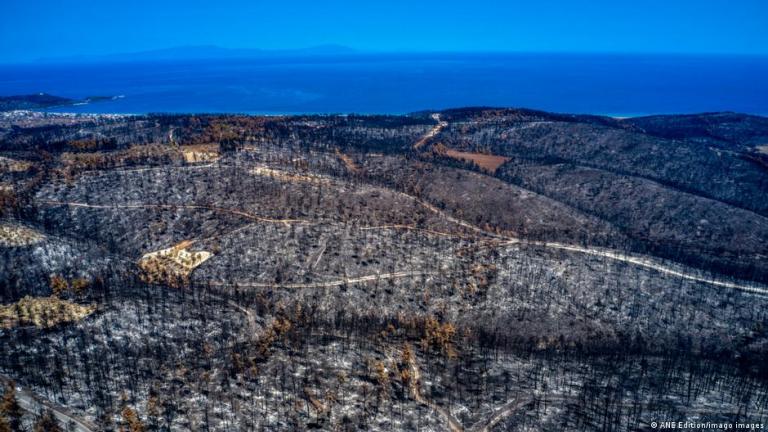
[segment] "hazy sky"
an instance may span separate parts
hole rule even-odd
[[[232,48],[295,48],[326,44],[339,44],[363,50],[392,51],[504,51],[743,53],[768,54],[768,0],[529,0],[525,1],[483,0],[393,0],[378,2],[367,1],[275,0],[205,0],[0,0],[0,62],[22,61],[44,57],[129,52],[188,45],[216,45]]]

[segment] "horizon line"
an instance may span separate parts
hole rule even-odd
[[[768,58],[768,53],[708,51],[652,51],[590,50],[534,50],[512,49],[455,49],[431,50],[361,49],[338,44],[323,44],[297,48],[231,48],[218,45],[206,44],[202,45],[182,45],[136,51],[131,51],[97,54],[74,54],[57,56],[39,57],[32,59],[0,60],[0,66],[60,64],[139,63],[198,60],[274,59],[281,58],[320,58],[345,57],[361,57],[373,55],[543,55],[576,56],[602,55],[607,56],[715,57]],[[174,51],[182,52],[195,49],[218,50],[218,53],[196,53],[187,51],[187,56],[149,58],[143,59],[119,58],[134,56],[167,54],[172,55]],[[322,52],[323,49],[337,49],[339,52]]]

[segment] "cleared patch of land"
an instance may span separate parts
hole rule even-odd
[[[330,183],[330,180],[324,177],[313,175],[309,175],[297,174],[275,169],[264,167],[256,167],[250,170],[251,173],[256,175],[270,177],[279,180],[289,182],[308,183],[321,185]]]
[[[0,156],[0,172],[24,172],[28,170],[32,167],[31,163],[25,161],[21,161],[13,159],[6,157]]]
[[[47,328],[55,326],[61,323],[72,322],[82,320],[96,310],[96,305],[80,305],[54,296],[48,297],[36,297],[26,296],[17,302],[6,305],[0,305],[0,328],[11,328],[17,326],[34,325],[41,328]]]
[[[355,173],[359,172],[360,168],[349,155],[343,153],[337,150],[336,149],[336,154],[342,162],[349,172]]]
[[[186,163],[212,162],[220,159],[219,144],[200,144],[196,145],[183,146],[181,149]]]
[[[190,239],[179,243],[169,248],[145,254],[139,261],[139,266],[144,272],[144,278],[149,282],[156,282],[163,281],[170,282],[186,279],[193,270],[210,258],[213,254],[207,251],[190,251],[189,249],[193,243]]]
[[[13,247],[24,246],[37,243],[43,240],[46,237],[41,233],[33,229],[16,224],[4,224],[0,223],[0,247]]]
[[[444,155],[454,159],[456,159],[474,163],[484,170],[493,173],[504,163],[510,159],[507,157],[488,154],[465,152],[458,151],[446,148],[443,152]]]

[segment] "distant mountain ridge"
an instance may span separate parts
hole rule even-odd
[[[261,49],[233,49],[212,45],[194,45],[135,52],[100,55],[84,55],[60,57],[52,57],[37,59],[37,63],[121,62],[152,61],[198,60],[211,59],[259,58],[318,56],[350,54],[359,52],[346,46],[328,44],[330,45],[320,45],[306,48],[273,50]]]

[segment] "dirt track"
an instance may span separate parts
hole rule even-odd
[[[20,407],[25,411],[34,415],[38,415],[45,410],[49,410],[54,416],[68,431],[79,432],[95,432],[100,430],[97,426],[90,422],[82,419],[72,413],[66,408],[52,402],[42,397],[23,387],[16,385],[16,399]],[[0,374],[0,381],[8,382],[12,381],[10,377]]]
[[[442,131],[446,127],[448,126],[448,122],[440,120],[440,113],[435,113],[430,116],[438,122],[438,123],[423,136],[413,145],[413,149],[417,150],[425,144],[432,138]]]
[[[460,219],[454,217],[415,196],[400,192],[400,195],[411,199],[430,211],[454,224],[499,241],[497,245],[529,245],[599,256],[614,260],[655,270],[667,274],[698,282],[760,295],[768,295],[768,288],[763,286],[746,282],[733,282],[673,268],[648,257],[630,255],[614,250],[588,247],[552,242],[530,241],[502,235],[487,231]],[[278,219],[262,217],[242,210],[198,205],[150,204],[126,204],[100,205],[74,202],[42,201],[41,205],[107,209],[182,209],[205,210],[232,214],[260,222],[282,224],[288,226],[292,224],[315,224],[321,222],[298,219]],[[396,272],[350,278],[329,282],[321,282],[310,284],[299,284],[279,285],[285,288],[313,288],[339,286],[350,283],[366,282],[378,279],[392,279],[430,274],[422,272]],[[422,230],[406,225],[392,225],[377,227],[361,227],[361,229],[389,228],[412,229]],[[272,287],[276,284],[246,282],[241,286],[262,287]],[[431,232],[433,234],[446,235],[449,233]],[[217,282],[213,284],[224,284]]]

